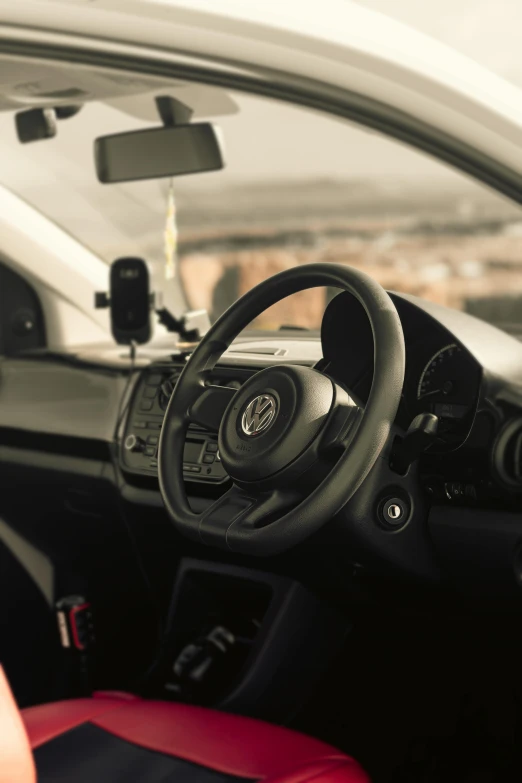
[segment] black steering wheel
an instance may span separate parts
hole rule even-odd
[[[192,354],[177,383],[167,409],[160,438],[158,464],[161,493],[169,515],[178,530],[193,540],[248,555],[273,555],[295,546],[331,519],[353,496],[375,463],[387,439],[398,408],[404,380],[405,352],[402,327],[396,308],[384,289],[367,275],[350,267],[332,264],[310,264],[292,268],[267,279],[235,302],[215,323]],[[258,371],[239,390],[209,385],[209,377],[220,357],[242,330],[267,308],[295,292],[319,286],[336,287],[354,294],[364,307],[374,334],[374,374],[370,395],[364,410],[357,406],[344,389],[316,369],[283,364]],[[188,503],[182,469],[185,437],[191,422],[219,433],[218,444],[223,465],[233,482],[232,487],[200,514],[193,513]],[[339,334],[339,341],[357,340],[357,335]]]

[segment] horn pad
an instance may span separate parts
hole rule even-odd
[[[219,432],[219,446],[222,462],[228,474],[234,479],[244,482],[260,481],[274,476],[295,461],[312,443],[322,428],[334,404],[334,386],[329,378],[310,368],[288,365],[283,365],[262,370],[246,382],[232,399],[224,415]]]

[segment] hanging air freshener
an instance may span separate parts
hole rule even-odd
[[[177,248],[178,233],[177,228],[173,178],[171,178],[169,184],[166,219],[164,235],[165,267],[165,279],[168,280],[174,279],[176,272]]]

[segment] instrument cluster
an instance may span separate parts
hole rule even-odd
[[[437,440],[432,449],[436,450],[438,446],[443,449],[456,447],[465,439],[472,425],[477,403],[481,377],[480,367],[470,354],[455,341],[441,343],[438,335],[432,340],[420,341],[409,346],[410,356],[407,368],[403,398],[399,415],[403,419],[400,423],[406,428],[413,417],[420,413],[431,413],[436,415],[439,420]]]
[[[407,301],[397,297],[395,301],[404,330],[406,353],[406,371],[402,397],[396,421],[405,430],[419,413],[434,413],[439,419],[437,439],[431,450],[444,452],[454,450],[465,440],[471,429],[477,407],[481,383],[482,369],[478,362],[461,344],[455,336],[430,316]],[[366,314],[354,296],[348,300],[341,295],[337,306],[334,299],[325,314],[322,333],[323,350],[328,373],[347,388],[354,397],[364,404],[369,396],[373,374],[373,338]]]

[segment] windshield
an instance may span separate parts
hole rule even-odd
[[[345,263],[367,271],[386,288],[406,292],[468,311],[511,330],[522,329],[521,220],[519,207],[425,155],[375,134],[321,114],[264,99],[235,95],[239,113],[218,119],[225,139],[226,170],[175,179],[172,184],[176,209],[177,249],[174,278],[168,275],[164,249],[170,180],[103,185],[96,181],[92,149],[95,136],[150,125],[104,104],[87,105],[78,115],[60,123],[57,138],[23,146],[16,140],[12,115],[0,118],[4,184],[66,230],[107,262],[128,254],[148,259],[154,270],[156,288],[179,307],[180,291],[186,307],[207,309],[213,320],[250,287],[279,271],[298,264],[323,261]],[[287,326],[318,330],[331,290],[306,291],[284,300],[255,320],[253,328],[276,329]]]

